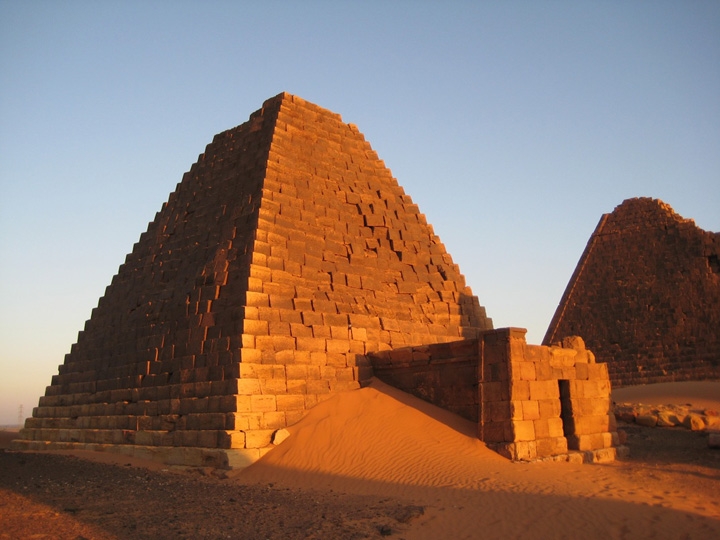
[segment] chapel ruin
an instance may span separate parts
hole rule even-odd
[[[182,465],[241,467],[252,463],[271,448],[276,432],[299,421],[311,407],[335,393],[358,388],[377,371],[383,371],[383,353],[427,346],[431,352],[472,345],[500,352],[476,355],[475,373],[461,383],[476,393],[465,415],[479,422],[479,433],[514,460],[566,453],[568,447],[586,451],[610,449],[609,386],[604,366],[590,363],[584,347],[566,349],[524,346],[524,331],[492,330],[492,323],[429,224],[353,124],[345,124],[340,116],[285,92],[266,101],[244,124],[217,135],[175,189],[119,269],[20,434],[14,448],[31,450],[77,448],[119,452]],[[590,412],[569,401],[596,392],[604,401]],[[596,417],[592,427],[581,425],[583,415]]]
[[[602,216],[581,257],[554,316],[543,342],[548,345],[570,335],[581,335],[599,362],[607,363],[613,385],[631,385],[689,380],[720,379],[720,233],[707,232],[697,227],[692,219],[684,219],[661,201],[647,198],[627,199],[611,213]]]

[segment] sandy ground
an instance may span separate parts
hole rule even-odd
[[[407,539],[468,538],[720,538],[720,451],[708,449],[705,435],[679,428],[648,428],[619,425],[627,431],[631,458],[608,465],[581,465],[565,463],[513,464],[486,448],[475,436],[475,425],[377,381],[368,388],[336,396],[313,409],[304,420],[289,429],[291,436],[259,462],[242,471],[232,471],[227,478],[184,473],[101,454],[93,456],[94,461],[53,454],[0,453],[0,538],[374,538],[384,536]],[[613,392],[615,401],[670,404],[692,403],[699,408],[720,409],[720,381],[625,388]],[[115,463],[96,463],[98,457]]]

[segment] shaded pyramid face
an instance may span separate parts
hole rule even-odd
[[[684,219],[661,201],[648,198],[629,199],[601,218],[577,266],[544,339],[546,345],[572,335],[581,335],[599,361],[607,363],[613,385],[626,385],[689,380],[714,379],[720,376],[720,233],[707,232],[697,227],[692,220]]]
[[[269,100],[242,125],[217,135],[178,185],[118,271],[23,431],[24,439],[54,443],[255,449],[268,446],[275,431],[299,420],[310,407],[333,393],[356,388],[373,373],[365,354],[393,348],[450,341],[476,336],[493,325],[431,227],[355,127],[344,123],[339,116],[287,93]]]

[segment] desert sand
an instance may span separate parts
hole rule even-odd
[[[304,420],[289,429],[291,436],[263,459],[237,476],[240,481],[274,482],[293,487],[310,487],[362,494],[377,494],[411,501],[425,507],[425,514],[404,534],[407,539],[440,538],[624,538],[680,538],[687,534],[692,538],[706,538],[711,529],[720,536],[720,470],[705,472],[708,492],[698,488],[697,472],[670,472],[669,467],[648,465],[630,470],[621,462],[610,465],[576,465],[568,463],[511,463],[488,449],[475,435],[475,425],[375,380],[369,388],[341,395],[314,408]],[[683,403],[697,401],[694,396],[684,394],[681,382],[654,392],[659,399],[680,399]],[[706,383],[702,388],[715,391],[703,394],[704,405],[720,407],[720,383]],[[625,389],[623,400],[635,401],[631,389]],[[636,389],[646,399],[647,387]],[[691,384],[685,390],[696,390]]]
[[[720,451],[708,449],[703,435],[679,428],[644,428],[626,425],[631,457],[611,464],[512,463],[494,453],[476,438],[474,424],[375,380],[369,387],[335,396],[312,409],[302,421],[288,429],[290,436],[258,462],[244,470],[231,472],[226,479],[209,477],[202,480],[220,489],[251,490],[277,493],[277,502],[243,510],[275,516],[263,537],[282,538],[392,537],[406,540],[448,538],[720,538]],[[720,382],[657,385],[619,389],[613,393],[615,401],[653,403],[691,403],[699,408],[720,409]],[[334,507],[342,518],[333,518],[335,524],[344,522],[345,529],[324,529],[308,516],[306,525],[294,528],[292,517],[313,511],[311,505],[328,508],[321,516],[326,524]],[[0,509],[13,509],[22,493],[4,488],[6,502]],[[144,538],[143,534],[118,534],[115,527],[107,537],[107,528],[96,538]],[[229,538],[257,538],[251,527],[240,532],[233,528]],[[360,506],[371,513],[349,517]],[[204,538],[220,538],[210,531]],[[186,512],[187,519],[201,519]],[[294,494],[288,500],[280,494]]]

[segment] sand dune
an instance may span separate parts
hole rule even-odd
[[[720,487],[719,470],[691,474],[661,468],[635,467],[621,462],[610,465],[578,465],[566,463],[515,464],[495,454],[475,437],[475,425],[375,380],[369,387],[333,397],[312,410],[300,423],[289,428],[290,437],[256,464],[237,474],[236,480],[245,483],[278,483],[284,486],[362,494],[376,494],[408,500],[425,507],[425,515],[409,523],[404,538],[628,538],[701,538],[720,537],[720,505],[715,495]]]

